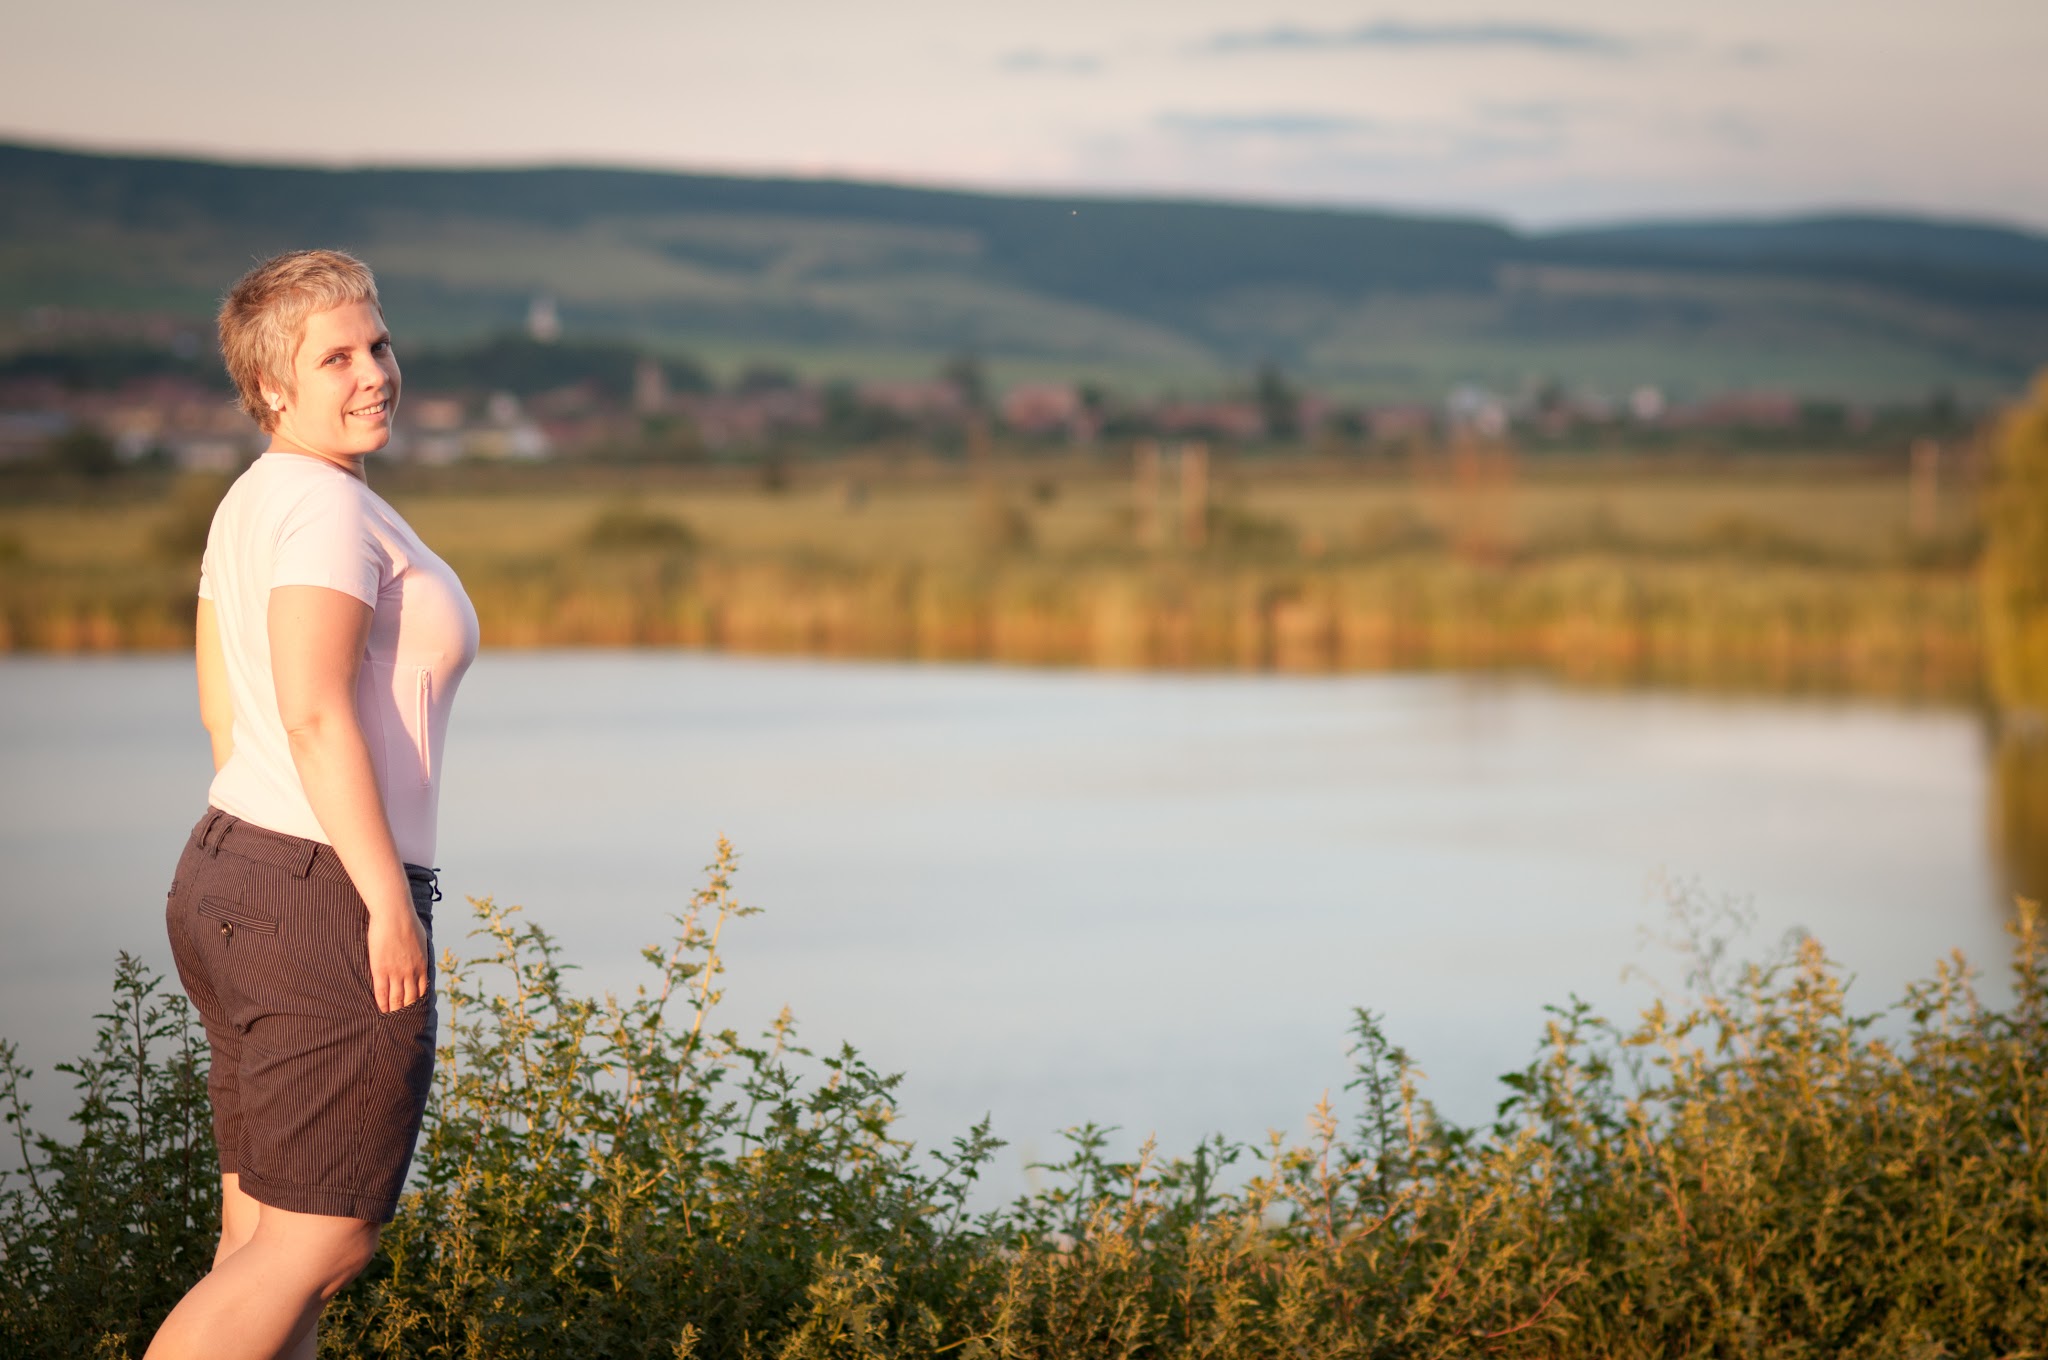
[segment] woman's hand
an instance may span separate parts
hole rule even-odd
[[[368,928],[368,951],[373,990],[378,1011],[387,1013],[412,1004],[429,994],[430,980],[427,952],[430,945],[425,930],[417,915],[408,906],[402,913],[372,912]]]

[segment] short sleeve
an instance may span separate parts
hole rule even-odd
[[[391,565],[361,497],[346,486],[326,488],[301,497],[280,521],[270,586],[309,585],[339,590],[375,608],[381,584],[391,575]]]
[[[210,580],[203,559],[199,575],[197,592],[198,598],[202,600],[211,601],[215,598]]]

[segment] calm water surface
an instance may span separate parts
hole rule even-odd
[[[1651,995],[1630,966],[1675,981],[1683,965],[1644,936],[1667,929],[1665,881],[1752,904],[1758,953],[1795,928],[1812,931],[1859,977],[1851,997],[1876,1010],[1953,947],[1996,971],[2005,943],[1984,834],[1984,750],[1969,715],[1819,704],[1581,693],[1458,677],[1192,677],[751,660],[672,653],[486,654],[464,685],[450,742],[443,802],[444,944],[468,893],[521,903],[559,938],[587,987],[628,989],[724,831],[742,851],[741,898],[768,909],[729,934],[728,1009],[743,1028],[790,1004],[814,1049],[850,1039],[880,1068],[903,1071],[904,1131],[931,1142],[992,1111],[1012,1188],[1023,1160],[1057,1152],[1056,1129],[1090,1119],[1180,1151],[1208,1130],[1245,1138],[1294,1129],[1326,1087],[1340,1098],[1349,1008],[1372,1006],[1431,1075],[1427,1090],[1452,1117],[1481,1118],[1541,1035],[1542,1007],[1575,992],[1618,1014]],[[181,839],[202,808],[209,769],[187,661],[155,659],[0,661],[1,1028],[37,1069],[38,1123],[67,1105],[50,1064],[83,1048],[120,947],[169,971],[160,904]]]

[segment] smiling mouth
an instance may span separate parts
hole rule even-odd
[[[347,414],[359,417],[372,417],[384,414],[389,408],[389,400],[382,400],[368,406],[351,411]]]

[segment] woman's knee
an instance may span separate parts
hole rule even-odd
[[[224,1227],[217,1244],[212,1266],[217,1268],[248,1244],[251,1233],[232,1234]]]
[[[240,1190],[238,1176],[232,1172],[223,1176],[223,1194],[220,1236],[215,1258],[216,1266],[247,1244],[253,1236],[261,1218],[261,1204]]]
[[[323,1300],[331,1298],[364,1271],[374,1259],[381,1232],[380,1224],[355,1221],[352,1231],[343,1234],[336,1243],[333,1255],[333,1270],[322,1284],[321,1293]]]
[[[325,1301],[361,1274],[374,1258],[381,1230],[377,1223],[335,1217],[272,1212],[266,1212],[252,1241],[251,1249],[275,1254],[274,1258],[302,1282],[302,1286]]]

